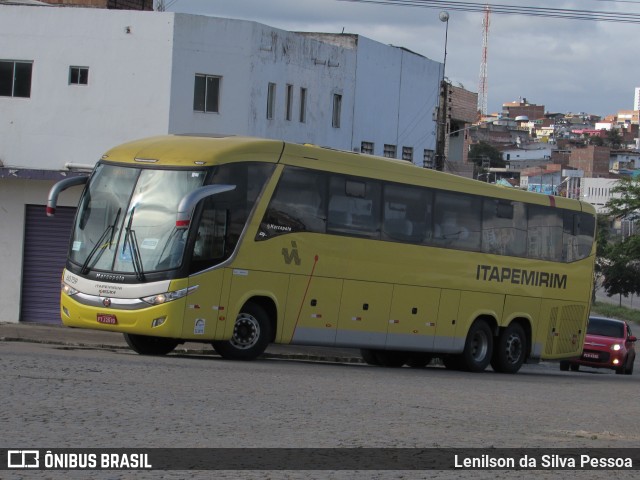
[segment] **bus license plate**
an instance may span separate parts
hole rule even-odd
[[[97,314],[97,322],[99,323],[113,325],[117,324],[117,319],[115,315],[109,314]]]

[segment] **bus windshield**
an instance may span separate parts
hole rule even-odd
[[[99,164],[94,172],[80,202],[71,242],[70,261],[82,266],[84,274],[93,269],[136,274],[178,268],[182,262],[187,230],[176,229],[176,213],[178,205],[184,195],[203,185],[207,171],[145,169]]]

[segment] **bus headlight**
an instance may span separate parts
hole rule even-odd
[[[63,293],[69,296],[72,296],[78,293],[78,290],[63,282],[61,282],[61,289]]]
[[[174,291],[162,293],[141,298],[145,302],[151,305],[159,305],[182,298],[188,295],[197,289],[199,285],[195,285],[190,287]]]

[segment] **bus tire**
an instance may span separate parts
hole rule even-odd
[[[463,368],[468,371],[473,372],[479,372],[484,370],[489,364],[492,358],[493,346],[493,336],[490,328],[485,321],[479,320],[474,322],[469,330],[462,355]]]
[[[561,371],[568,371],[570,367],[570,363],[568,361],[564,360],[563,360],[559,362],[559,367]]]
[[[225,359],[234,360],[254,360],[263,353],[270,342],[271,334],[271,325],[268,316],[262,307],[254,303],[247,303],[242,309],[235,321],[232,339],[225,341],[213,341],[212,345],[217,353]]]
[[[377,358],[375,350],[370,349],[366,349],[362,348],[364,349],[360,349],[360,353],[365,363],[369,364],[367,365],[379,366],[380,364]]]
[[[491,361],[491,365],[495,372],[513,374],[518,372],[525,360],[527,341],[526,334],[522,326],[517,323],[511,323],[507,328],[503,330],[499,336],[492,355]]]
[[[429,353],[415,352],[411,352],[408,356],[406,363],[409,367],[414,368],[425,368],[431,361],[433,356]]]
[[[141,335],[124,333],[124,337],[126,342],[131,349],[137,353],[143,355],[156,355],[158,356],[165,355],[173,351],[180,342],[181,341],[175,339],[158,337]]]
[[[402,367],[408,359],[406,352],[396,351],[390,351],[376,350],[375,355],[380,365],[385,367],[396,368]]]

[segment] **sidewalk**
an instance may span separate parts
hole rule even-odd
[[[55,325],[27,323],[0,323],[0,342],[25,342],[82,347],[109,349],[129,349],[121,333],[117,333],[94,330],[78,329]],[[363,363],[358,350],[342,348],[305,346],[279,345],[271,344],[262,356],[264,358],[276,358],[306,360],[340,363]],[[174,353],[183,353],[216,355],[211,344],[188,342],[177,347]]]

